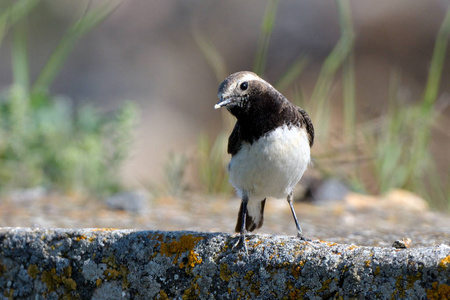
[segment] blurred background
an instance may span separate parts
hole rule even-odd
[[[129,191],[146,194],[145,199],[191,199],[196,195],[218,195],[225,199],[234,197],[226,172],[226,143],[234,121],[226,112],[213,109],[219,84],[228,74],[243,70],[253,70],[277,88],[292,102],[302,107],[310,114],[316,129],[316,141],[312,151],[314,166],[306,173],[298,199],[343,198],[342,191],[382,196],[397,188],[421,197],[434,210],[448,211],[450,207],[450,114],[449,99],[450,65],[447,45],[450,31],[449,2],[412,0],[366,1],[290,1],[134,1],[130,2],[49,0],[1,1],[0,10],[0,187],[4,204],[13,199],[25,199],[56,193],[61,197],[101,199]],[[331,181],[331,193],[324,195],[321,186]]]

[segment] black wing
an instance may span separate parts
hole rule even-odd
[[[302,118],[302,123],[305,125],[308,135],[310,147],[312,147],[314,142],[314,128],[311,119],[307,113],[302,108],[298,107],[297,108],[299,113],[301,114]]]
[[[260,209],[257,216],[250,216],[247,209],[245,228],[246,227],[247,231],[251,232],[256,229],[260,228],[263,224],[264,218],[264,210],[266,198],[264,198],[264,199],[260,204]],[[241,227],[242,223],[242,213],[243,205],[241,201],[241,203],[240,210],[239,210],[237,223],[235,229],[236,232],[240,232]],[[259,222],[255,223],[256,218],[257,219],[258,215],[260,215]]]
[[[242,141],[241,139],[240,126],[238,122],[237,121],[232,132],[228,140],[228,148],[227,150],[229,154],[234,155],[238,152],[241,147]]]

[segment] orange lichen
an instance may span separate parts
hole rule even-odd
[[[185,265],[183,262],[179,264],[179,267],[182,268],[186,267],[188,270],[192,269],[196,265],[201,263],[202,262],[202,258],[199,258],[199,255],[192,250],[190,250],[188,256],[188,261]]]
[[[303,267],[305,263],[304,261],[300,261],[297,265],[293,265],[292,268],[291,273],[292,271],[293,276],[297,279],[299,278],[301,272],[301,268]]]
[[[174,240],[168,243],[161,243],[160,253],[168,257],[175,255],[174,260],[174,264],[177,264],[180,256],[184,253],[192,250],[199,241],[203,239],[202,237],[195,237],[191,234],[181,236],[180,241]],[[191,258],[193,259],[192,263],[198,262],[199,260],[197,256],[191,254]],[[201,258],[200,261],[201,263]]]
[[[293,300],[299,299],[303,299],[304,296],[308,290],[306,287],[302,287],[301,289],[294,289],[289,292],[289,294],[288,299]]]
[[[445,284],[439,284],[438,282],[434,282],[432,283],[432,287],[431,289],[427,289],[427,298],[432,300],[443,299],[450,299],[450,286]]]
[[[82,240],[86,240],[86,237],[82,235],[82,236],[77,237],[76,240],[78,242]]]
[[[149,237],[147,238],[158,240],[156,241],[162,242],[164,240],[164,236],[161,234],[150,234],[146,236]]]
[[[252,247],[255,248],[261,244],[263,242],[260,240],[258,241],[254,244],[253,243]]]
[[[444,270],[446,270],[448,268],[448,264],[450,264],[450,255],[446,257],[441,260],[439,264],[439,269]]]
[[[298,279],[301,271],[301,267],[299,266],[293,266],[292,271],[293,276],[297,279]]]
[[[167,294],[164,290],[160,290],[159,295],[159,299],[164,300],[168,300],[170,299]]]

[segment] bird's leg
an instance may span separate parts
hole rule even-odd
[[[293,191],[292,191],[288,194],[287,199],[294,219],[297,231],[297,237],[301,239],[302,240],[306,240],[303,236],[302,231],[300,226],[294,209],[293,202]]]
[[[242,220],[241,224],[239,240],[234,246],[235,247],[243,248],[246,254],[247,252],[248,254],[245,240],[246,226],[247,206],[248,201],[248,197],[246,193],[243,193],[242,202],[241,220]]]

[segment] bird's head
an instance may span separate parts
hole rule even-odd
[[[279,94],[270,84],[262,79],[252,72],[246,71],[242,71],[233,74],[227,77],[220,85],[218,91],[219,102],[213,107],[217,109],[225,106],[233,115],[238,116],[242,114],[246,114],[250,109],[256,109],[261,106],[273,104],[272,102],[278,98],[275,94]]]

